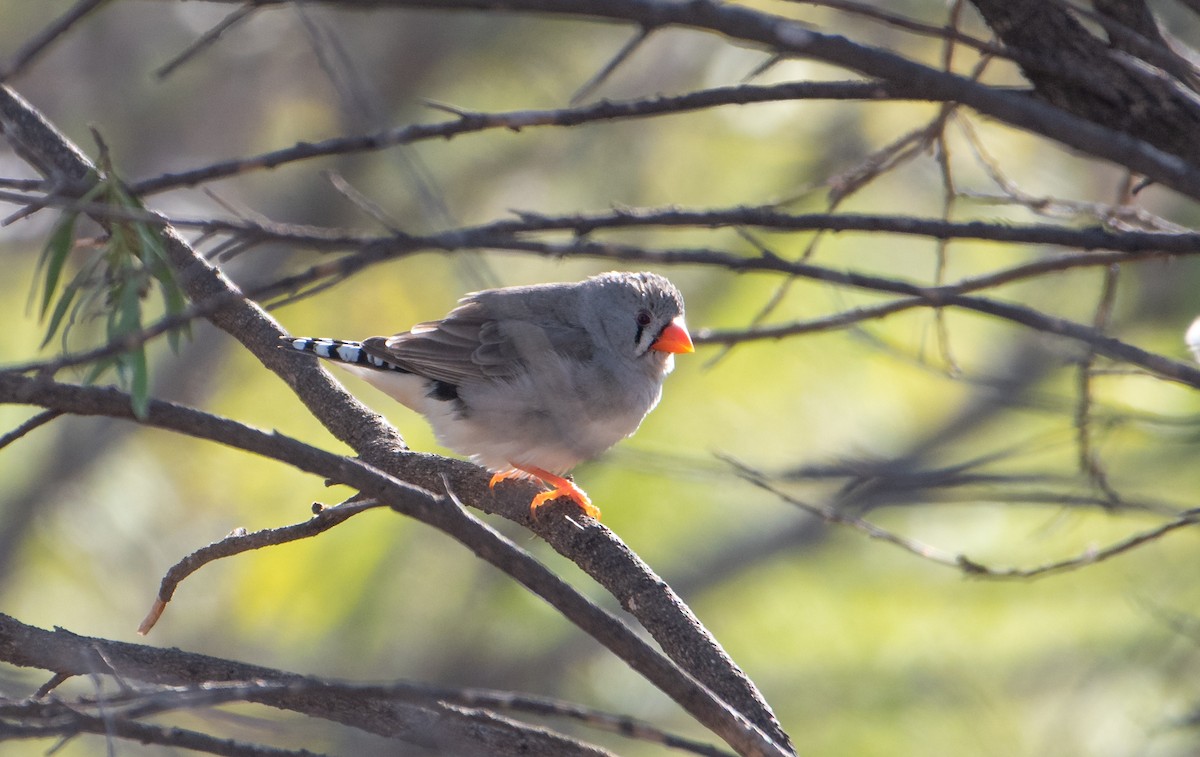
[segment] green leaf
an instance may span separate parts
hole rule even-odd
[[[174,269],[169,260],[160,230],[152,227],[148,224],[136,223],[134,227],[141,245],[143,264],[158,283],[166,315],[177,315],[185,311],[187,302],[186,296],[176,277]],[[190,328],[186,325],[168,331],[167,338],[172,350],[178,354],[181,335],[190,336]]]
[[[44,268],[44,279],[42,296],[39,311],[39,317],[44,318],[54,298],[62,272],[74,244],[75,226],[78,216],[74,213],[65,213],[56,225],[39,259],[39,269]],[[44,341],[48,342],[53,335],[52,329]]]
[[[64,289],[63,295],[58,300],[53,313],[50,318],[45,336],[39,348],[44,348],[53,338],[58,331],[61,323],[64,317],[68,312],[72,303],[79,291],[78,287],[73,283]]]
[[[145,420],[148,414],[149,397],[149,383],[148,368],[144,346],[144,344],[122,355],[121,360],[125,364],[129,379],[129,388],[133,413],[140,420]]]
[[[114,221],[106,225],[108,236],[104,247],[80,258],[83,262],[67,284],[63,283],[74,245],[79,214],[63,213],[49,236],[37,264],[41,279],[30,290],[30,307],[39,303],[39,317],[48,322],[43,347],[60,334],[63,352],[69,351],[68,333],[76,322],[104,318],[106,341],[120,352],[91,366],[86,379],[89,383],[115,366],[117,383],[130,392],[134,413],[143,419],[149,407],[149,372],[145,343],[122,348],[143,330],[144,309],[155,292],[161,297],[163,313],[168,317],[186,312],[188,301],[172,267],[162,233],[155,224],[132,221]],[[140,201],[128,194],[111,172],[106,170],[107,178],[101,179],[82,199],[98,201],[122,208],[142,209]],[[173,350],[178,351],[181,335],[187,335],[187,325],[168,331],[167,338]]]
[[[168,259],[165,247],[159,232],[148,224],[136,222],[132,224],[141,243],[141,248],[143,253],[141,257],[147,267],[153,269],[155,260],[167,264]]]

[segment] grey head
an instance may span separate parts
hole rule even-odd
[[[666,330],[685,314],[683,299],[677,288],[665,278],[653,273],[608,272],[578,283],[581,325],[592,334],[597,349],[610,351],[618,358],[629,361],[647,360],[661,367],[670,361],[672,352],[653,348]]]

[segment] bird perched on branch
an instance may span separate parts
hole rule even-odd
[[[595,457],[634,432],[660,399],[663,380],[673,367],[673,354],[694,351],[684,320],[684,304],[678,289],[663,277],[652,273],[609,272],[577,282],[501,288],[467,294],[444,319],[415,325],[409,332],[359,341],[282,337],[283,346],[336,362],[427,419],[440,443],[494,471],[490,487],[509,477],[532,477],[549,488],[531,501],[531,514],[547,502],[565,496],[579,505],[587,514],[598,518],[600,512],[565,474],[578,463]]]

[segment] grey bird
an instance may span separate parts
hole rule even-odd
[[[427,419],[441,444],[494,471],[490,487],[509,477],[533,477],[549,488],[531,501],[531,514],[548,501],[568,497],[594,518],[601,514],[581,489],[564,476],[576,464],[595,457],[634,432],[660,399],[663,381],[673,367],[673,355],[695,350],[685,323],[682,295],[666,278],[652,273],[608,272],[577,282],[512,287],[469,293],[443,320],[421,323],[405,333],[356,341],[282,337],[283,346],[334,361]]]

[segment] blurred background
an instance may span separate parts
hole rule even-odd
[[[1106,546],[1197,504],[1200,398],[1195,391],[1123,369],[1093,378],[1088,441],[1102,476],[1080,473],[1078,346],[969,313],[916,309],[856,327],[681,356],[658,407],[635,437],[574,472],[613,529],[685,599],[765,695],[803,755],[1193,755],[1200,739],[1188,722],[1198,705],[1197,534],[1184,529],[1108,562],[1031,581],[978,580],[844,528],[826,527],[784,500],[741,479],[728,457],[762,472],[791,497],[860,514],[898,534],[996,568],[1032,568]],[[452,118],[430,102],[478,112],[564,107],[634,34],[630,27],[528,16],[414,11],[340,12],[311,3],[258,12],[164,76],[160,70],[233,9],[233,5],[120,0],[93,14],[9,84],[93,156],[92,128],[107,142],[116,171],[130,181],[324,138]],[[247,217],[385,233],[386,229],[335,188],[331,172],[376,204],[395,227],[420,234],[509,217],[513,211],[564,214],[669,205],[703,208],[779,203],[790,212],[827,211],[829,181],[936,115],[937,103],[790,101],[561,128],[494,131],[265,170],[146,198],[147,206],[176,217]],[[362,515],[318,538],[217,562],[186,580],[148,642],[310,674],[522,690],[634,715],[696,738],[710,738],[671,702],[535,598],[440,534],[382,510]],[[311,476],[214,445],[114,421],[63,417],[0,453],[0,610],[31,624],[132,642],[164,572],[182,556],[240,527],[253,530],[306,520],[313,502],[334,503],[350,495]],[[319,294],[272,310],[290,334],[358,339],[442,316],[464,292],[488,286],[571,280],[618,266],[604,261],[465,251],[419,255],[377,266]],[[152,393],[344,452],[277,379],[227,336],[200,322],[179,355],[152,343]],[[699,32],[656,32],[586,99],[625,99],[740,84],[768,57]],[[1067,225],[1095,223],[1095,206],[1117,198],[1121,173],[989,120],[963,118],[1028,196],[1076,201],[1058,211]],[[1125,267],[1113,302],[1112,333],[1147,349],[1184,360],[1183,332],[1199,310],[1200,266],[1185,258]],[[0,229],[0,365],[53,356],[29,293],[55,214],[43,212]],[[684,266],[659,269],[684,291],[692,332],[746,327],[778,290],[782,278]],[[346,754],[394,754],[394,744],[256,707],[196,712],[183,721],[240,738]],[[842,233],[819,238],[811,262],[929,284],[937,273],[938,244],[916,237]],[[940,217],[945,207],[939,161],[927,151],[843,201],[838,211]],[[959,128],[948,130],[959,198],[950,217],[1019,223],[1047,220],[1001,194]],[[1086,269],[1002,288],[991,295],[1090,324],[1099,302],[1103,271]],[[935,65],[941,43],[826,9],[755,3]],[[812,319],[883,300],[876,294],[796,280],[766,322]],[[944,250],[946,281],[1005,267],[1061,250],[957,241]],[[220,263],[248,289],[318,262],[320,253],[270,244]],[[0,0],[0,51],[6,57],[73,3]],[[754,245],[731,230],[628,231],[606,237],[657,248],[699,246],[754,254]],[[422,419],[347,376],[349,390],[390,419],[416,450],[439,451]],[[1196,206],[1153,186],[1137,196],[1140,207],[1171,224],[1196,225]],[[530,534],[498,520],[499,527],[600,602],[604,594]],[[850,78],[847,73],[801,60],[770,66],[754,83]],[[804,254],[814,234],[757,234],[755,242],[788,259]],[[43,681],[29,671],[0,668],[6,695],[25,695]],[[915,0],[885,7],[941,25],[945,4]],[[585,733],[625,755],[660,754],[662,749]],[[6,146],[0,152],[4,177],[35,176]],[[1196,29],[1168,5],[1163,16],[1180,37],[1196,41]],[[34,415],[28,408],[0,406],[0,432]],[[102,739],[72,741],[58,754],[96,754]],[[97,344],[91,325],[78,323],[71,347]],[[989,81],[1023,83],[1010,67],[995,65]],[[120,743],[119,754],[161,754],[161,750]],[[964,51],[955,67],[968,71],[976,58]],[[967,13],[965,29],[987,36]]]

